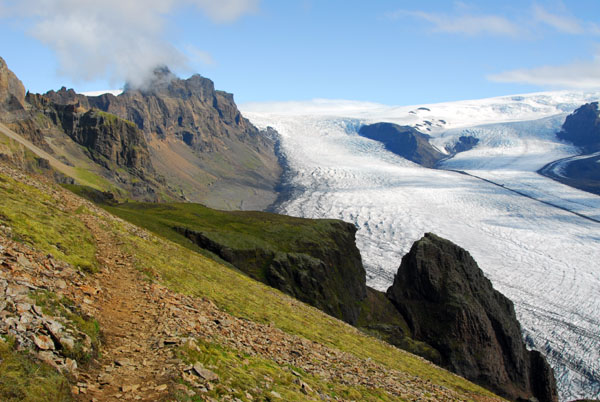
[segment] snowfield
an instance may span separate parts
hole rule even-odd
[[[554,135],[568,114],[583,103],[600,99],[600,93],[552,92],[429,105],[393,107],[369,103],[324,100],[242,105],[243,114],[259,127],[273,126],[280,134],[282,152],[289,165],[287,184],[291,197],[278,207],[278,212],[302,217],[343,219],[358,226],[357,243],[363,257],[369,286],[385,291],[391,283],[402,257],[425,232],[432,232],[449,239],[469,251],[497,289],[513,300],[528,345],[545,353],[554,369],[559,384],[561,400],[600,396],[600,197],[574,189],[534,173],[549,162],[575,155],[576,149],[558,141]],[[361,125],[382,121],[411,125],[432,136],[431,143],[441,150],[464,134],[476,137],[480,140],[475,148],[444,161],[441,169],[427,169],[388,152],[379,143],[359,136],[356,132]]]

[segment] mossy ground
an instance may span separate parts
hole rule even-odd
[[[331,231],[331,225],[335,220],[320,220],[304,219],[263,212],[251,211],[221,211],[209,208],[200,204],[188,203],[173,203],[163,204],[129,202],[106,207],[111,213],[185,246],[189,246],[190,241],[172,228],[177,227],[183,227],[202,232],[219,243],[235,249],[253,249],[257,248],[287,252],[295,252],[306,251],[303,246],[310,243],[321,243],[323,247],[331,246],[328,235]]]
[[[303,401],[317,398],[321,395],[326,395],[333,399],[337,397],[343,400],[370,401],[389,401],[393,399],[380,389],[370,389],[366,387],[350,386],[334,381],[325,381],[294,366],[280,366],[270,360],[242,353],[232,349],[214,343],[203,341],[196,341],[193,347],[186,345],[179,349],[178,354],[186,363],[193,364],[199,362],[219,376],[219,380],[206,395],[217,399],[227,394],[248,401],[248,394],[255,400],[274,400],[273,391],[280,395],[282,400],[289,401]],[[183,395],[178,395],[179,400],[189,400]],[[302,391],[302,382],[308,386]],[[197,396],[198,401],[205,400]]]
[[[0,176],[0,220],[11,227],[13,239],[33,245],[40,250],[53,255],[58,259],[65,261],[82,270],[94,273],[97,269],[94,240],[89,231],[81,221],[73,217],[71,213],[62,209],[58,201],[52,197],[30,186],[25,185],[5,176]]]
[[[41,363],[26,351],[16,351],[13,340],[0,338],[0,400],[7,402],[18,401],[37,402],[54,401],[59,402],[72,400],[70,386],[67,378],[48,365]]]

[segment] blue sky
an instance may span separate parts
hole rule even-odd
[[[0,54],[31,92],[41,92],[66,86],[81,91],[120,88],[125,80],[141,84],[153,65],[165,63],[183,78],[197,72],[215,81],[216,87],[234,93],[237,102],[299,100],[318,98],[347,99],[402,105],[478,98],[555,89],[600,89],[600,1],[432,1],[244,0],[0,0]]]

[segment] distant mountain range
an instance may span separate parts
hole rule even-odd
[[[263,209],[276,200],[276,189],[281,171],[275,150],[276,138],[270,133],[261,133],[239,113],[231,94],[215,90],[212,81],[197,75],[185,80],[178,79],[166,68],[156,69],[153,81],[144,89],[127,88],[118,97],[109,93],[89,97],[64,88],[41,95],[26,93],[22,84],[7,67],[4,61],[0,59],[0,70],[5,78],[4,123],[8,128],[58,158],[63,163],[79,171],[80,176],[86,176],[85,184],[114,193],[117,197],[144,200],[181,200],[201,202],[214,207],[229,209]]]

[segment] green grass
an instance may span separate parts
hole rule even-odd
[[[101,117],[107,124],[112,125],[113,125],[119,122],[119,121],[132,127],[137,128],[137,127],[134,123],[129,120],[121,118],[113,114],[99,110],[100,109],[93,109],[92,108],[91,113]]]
[[[74,219],[71,213],[61,210],[61,205],[54,199],[48,195],[34,188],[17,182],[7,177],[0,175],[0,218],[12,228],[12,235],[15,240],[34,245],[43,252],[50,253],[57,258],[63,260],[84,271],[93,272],[97,271],[97,262],[95,258],[95,245],[93,237],[85,225],[78,219]]]
[[[41,402],[52,401],[72,401],[68,380],[61,374],[51,367],[37,360],[27,352],[16,350],[12,339],[5,340],[0,337],[0,400],[7,402],[15,401]]]
[[[214,383],[214,388],[207,393],[203,395],[219,399],[226,395],[244,400],[249,400],[248,394],[255,400],[268,400],[273,399],[272,391],[278,393],[283,401],[304,401],[308,399],[320,399],[320,394],[326,395],[334,399],[338,397],[344,400],[369,401],[388,401],[393,400],[390,396],[380,389],[370,389],[363,386],[349,386],[336,381],[325,381],[318,377],[306,373],[301,369],[290,365],[282,366],[270,360],[244,353],[210,342],[199,340],[192,345],[188,344],[178,349],[178,355],[185,363],[192,364],[199,362],[219,376],[219,381]],[[306,394],[302,392],[301,381],[307,385]],[[191,399],[199,401],[203,400],[199,396]],[[181,401],[186,397],[180,396]],[[187,385],[191,385],[183,381]]]
[[[250,250],[258,248],[286,252],[307,252],[306,247],[321,243],[322,247],[334,246],[329,235],[336,220],[315,220],[298,218],[264,212],[248,211],[221,211],[209,208],[200,204],[186,203],[174,203],[162,204],[129,202],[122,204],[105,207],[112,213],[122,218],[152,231],[180,244],[189,247],[190,241],[172,228],[183,227],[199,231],[219,243],[235,249]]]
[[[117,191],[116,186],[106,179],[98,174],[91,171],[87,168],[79,167],[75,168],[76,175],[75,179],[97,190],[104,191]]]

